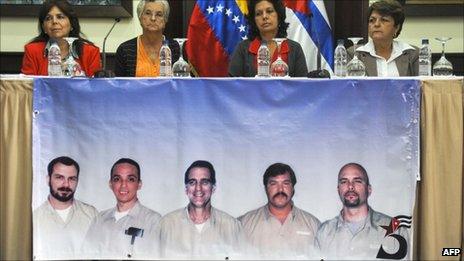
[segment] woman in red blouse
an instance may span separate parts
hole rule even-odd
[[[25,75],[48,75],[48,55],[49,40],[53,39],[57,41],[61,51],[61,56],[64,62],[70,54],[75,60],[79,63],[86,76],[90,77],[101,68],[101,62],[99,48],[92,43],[81,36],[79,21],[75,13],[68,2],[64,0],[44,2],[39,12],[39,22],[38,20],[39,35],[26,44],[24,54],[21,71]],[[64,37],[74,37],[78,38],[73,44],[71,49]]]

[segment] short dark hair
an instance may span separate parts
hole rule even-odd
[[[368,17],[367,15],[368,22],[372,12],[374,12],[375,11],[381,15],[385,16],[387,15],[391,16],[394,20],[395,26],[398,26],[398,30],[397,33],[394,38],[398,37],[402,29],[403,24],[405,19],[405,17],[402,5],[397,1],[395,0],[379,0],[370,5],[368,9]]]
[[[255,20],[255,7],[258,3],[262,1],[266,1],[272,4],[278,16],[278,31],[276,37],[281,38],[287,38],[287,30],[290,24],[285,22],[286,16],[286,10],[283,4],[282,0],[248,0],[248,15],[245,15],[249,25],[248,39],[252,40],[257,37],[261,37]]]
[[[214,185],[216,184],[216,180],[214,167],[213,166],[210,162],[203,160],[197,160],[190,165],[185,172],[184,177],[184,184],[186,184],[188,183],[189,175],[189,171],[194,168],[206,168],[209,170],[210,174],[211,183]]]
[[[75,41],[77,54],[81,57],[82,51],[82,47],[84,42],[93,45],[93,43],[84,38],[79,22],[77,15],[69,2],[65,0],[48,0],[44,1],[40,8],[38,16],[38,27],[39,35],[30,41],[33,42],[46,42],[49,40],[49,36],[45,32],[43,28],[43,24],[47,16],[49,11],[54,7],[56,7],[67,16],[70,22],[71,28],[69,35],[69,37],[74,37],[79,38]]]
[[[138,176],[138,180],[141,181],[141,172],[139,164],[134,160],[129,158],[121,158],[115,162],[112,167],[110,173],[110,179],[111,179],[113,175],[113,171],[116,165],[120,164],[125,163],[135,166],[137,170]]]
[[[80,169],[79,165],[76,161],[69,157],[65,156],[61,156],[56,158],[55,158],[49,162],[47,169],[48,171],[48,176],[50,177],[53,172],[53,169],[56,164],[59,163],[63,164],[67,166],[73,166],[76,168],[77,172],[77,176],[79,176]]]
[[[266,187],[268,182],[271,177],[274,177],[288,173],[290,176],[291,182],[294,187],[297,182],[297,180],[295,174],[293,170],[289,165],[282,163],[274,163],[267,168],[263,176],[263,183]]]
[[[358,169],[366,178],[366,184],[369,185],[370,185],[370,183],[368,175],[366,170],[361,164],[353,162],[351,162],[342,166],[340,170],[339,169],[338,177],[340,177],[340,175],[345,168],[350,167],[354,167]]]

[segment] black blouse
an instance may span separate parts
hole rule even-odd
[[[129,40],[119,45],[116,52],[114,72],[117,77],[135,77],[137,58],[137,37]],[[172,61],[173,63],[179,59],[180,49],[178,42],[172,39],[168,39],[168,44],[171,50],[172,56]]]

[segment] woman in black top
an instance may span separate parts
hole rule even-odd
[[[179,58],[179,46],[177,42],[171,39],[166,39],[163,33],[169,17],[170,8],[167,0],[141,0],[137,7],[137,12],[139,20],[143,30],[142,35],[122,43],[118,48],[116,53],[115,68],[115,75],[119,77],[154,77],[159,76],[159,52],[164,40],[167,40],[172,53],[172,64]]]
[[[254,77],[257,72],[257,66],[256,55],[262,41],[266,41],[271,54],[271,64],[277,57],[277,46],[273,39],[276,38],[286,38],[289,24],[285,22],[286,15],[284,6],[281,0],[259,0],[255,1],[249,1],[248,8],[249,13],[247,17],[248,23],[250,27],[249,32],[248,39],[239,43],[233,53],[229,67],[229,75],[233,77]],[[281,44],[281,53],[282,59],[286,62],[289,67],[289,76],[294,77],[306,77],[308,72],[304,53],[299,43],[288,39]]]

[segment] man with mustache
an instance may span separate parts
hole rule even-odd
[[[74,194],[78,184],[80,167],[76,161],[66,156],[54,158],[48,165],[48,173],[47,180],[50,191],[48,198],[42,205],[33,212],[33,239],[34,259],[72,259],[78,256],[79,251],[86,232],[92,220],[97,214],[97,210],[92,206],[75,199]]]
[[[381,246],[388,253],[394,253],[398,250],[399,246],[398,242],[394,238],[386,237],[387,227],[391,225],[392,218],[382,213],[373,210],[368,204],[368,197],[371,195],[372,189],[367,172],[363,166],[357,163],[348,163],[341,168],[338,175],[338,193],[342,203],[343,207],[338,216],[323,223],[318,230],[316,240],[316,245],[321,251],[321,258],[338,260],[342,259],[357,260],[371,260],[376,258]],[[407,232],[404,228],[400,228],[395,234],[400,234],[408,241],[409,236]]]
[[[109,187],[112,191],[116,200],[116,206],[112,208],[100,212],[94,220],[87,233],[83,247],[83,251],[87,254],[86,258],[123,259],[131,258],[134,259],[155,259],[159,257],[158,249],[153,247],[157,245],[157,227],[161,218],[160,214],[146,207],[139,202],[137,192],[142,188],[141,171],[139,164],[135,160],[128,158],[121,158],[113,164],[110,173]]]
[[[238,259],[240,250],[239,245],[241,238],[241,227],[239,222],[234,218],[228,214],[211,206],[211,197],[216,188],[216,180],[215,171],[212,164],[207,161],[200,160],[192,163],[186,171],[184,177],[185,191],[189,201],[188,206],[172,212],[163,217],[160,223],[160,246],[162,257],[169,259],[214,259],[218,260],[233,259]]]
[[[249,244],[248,253],[250,258],[275,259],[312,259],[315,255],[313,246],[317,229],[320,223],[316,217],[309,213],[295,206],[292,200],[295,193],[294,187],[297,181],[294,171],[289,165],[281,163],[276,163],[269,166],[266,170],[263,176],[263,182],[268,200],[267,204],[255,210],[249,212],[239,218],[242,224],[246,238]]]

